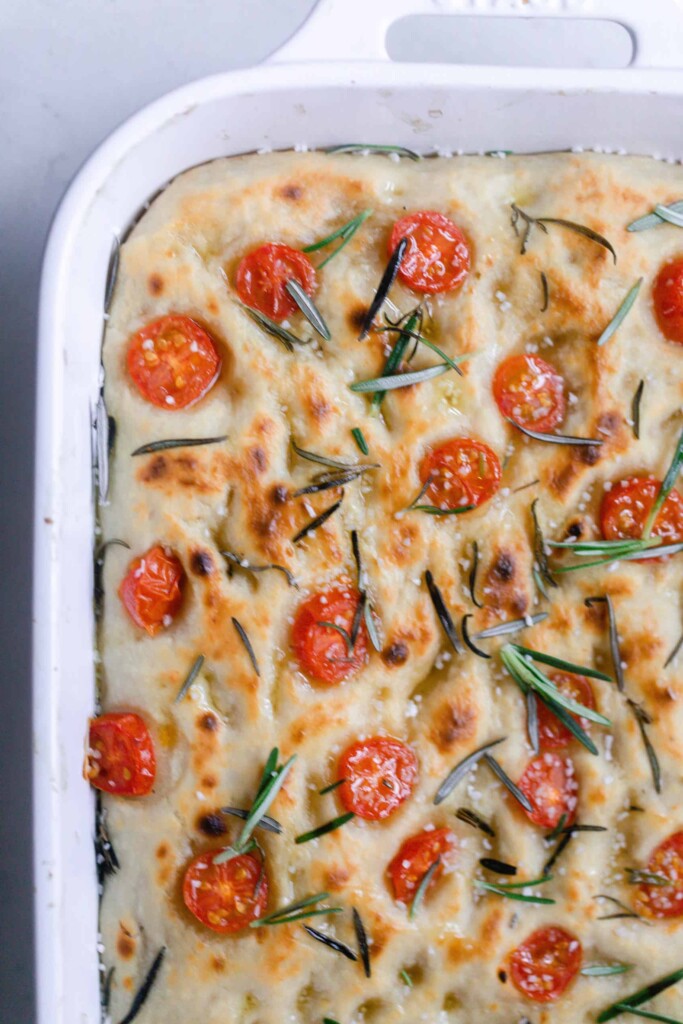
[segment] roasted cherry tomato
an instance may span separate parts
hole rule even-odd
[[[562,422],[566,407],[563,378],[552,365],[536,355],[514,355],[504,360],[498,367],[493,379],[493,395],[502,415],[524,428],[545,433],[550,432]]]
[[[527,998],[540,1003],[552,1002],[560,997],[580,970],[582,961],[582,945],[572,934],[556,925],[536,930],[519,946],[509,956],[510,971],[513,984]]]
[[[421,501],[443,509],[452,509],[469,505],[478,506],[490,499],[499,488],[501,476],[501,467],[497,456],[486,444],[471,438],[453,438],[426,452],[418,470],[423,486],[429,478],[430,483]]]
[[[367,820],[377,820],[389,817],[410,795],[417,779],[417,759],[411,747],[391,737],[379,736],[353,743],[343,754],[339,763],[339,778],[345,780],[339,789],[340,799],[346,809]]]
[[[399,276],[408,286],[417,291],[431,294],[453,290],[462,284],[470,269],[470,254],[467,241],[463,233],[449,218],[435,211],[425,210],[406,215],[394,223],[389,242],[389,252],[392,253],[404,237],[408,239],[408,244],[399,269]]]
[[[603,537],[608,540],[614,540],[638,538],[642,536],[646,521],[661,487],[661,482],[652,478],[632,478],[613,484],[610,490],[604,493],[600,510],[600,520]],[[678,491],[672,490],[666,499],[655,520],[652,530],[652,535],[661,537],[664,544],[683,542],[683,499]]]
[[[570,731],[559,720],[542,702],[538,700],[538,726],[540,746],[542,750],[558,750],[567,747],[574,738]],[[550,678],[564,695],[583,705],[591,710],[595,710],[595,701],[593,689],[590,683],[584,676],[560,672],[550,673]],[[579,722],[584,731],[590,727],[586,719],[577,719],[573,716]]]
[[[528,799],[534,808],[531,813],[524,811],[532,822],[541,827],[551,829],[555,828],[564,814],[567,826],[573,823],[576,811],[578,786],[574,774],[573,764],[567,757],[563,758],[551,752],[545,752],[531,760],[524,771],[518,783],[519,788]]]
[[[170,623],[178,611],[182,600],[182,585],[184,578],[184,570],[177,556],[164,547],[157,545],[131,563],[126,574],[119,587],[119,595],[126,610],[135,624],[144,629],[153,636]]]
[[[642,909],[652,917],[663,919],[683,916],[683,830],[674,833],[656,847],[647,863],[647,871],[671,880],[670,885],[642,884],[639,889],[638,903]]]
[[[188,865],[183,882],[183,899],[188,909],[202,924],[216,932],[223,934],[238,932],[263,915],[268,899],[268,882],[261,859],[251,854],[241,854],[221,864],[213,863],[218,851],[209,851],[198,856]]]
[[[168,315],[148,323],[130,338],[127,355],[128,372],[141,395],[152,404],[170,410],[186,408],[196,402],[208,392],[217,379],[221,363],[214,341],[202,327],[187,316]]]
[[[404,842],[387,869],[392,883],[395,899],[407,905],[411,904],[418,888],[427,871],[438,861],[440,861],[432,876],[428,886],[429,891],[443,872],[444,862],[448,860],[455,847],[455,836],[448,827],[423,832],[411,837]]]
[[[348,651],[355,617],[359,607],[360,596],[357,589],[339,582],[335,587],[311,596],[298,608],[292,631],[292,646],[301,671],[315,681],[328,684],[336,684],[357,673],[367,660],[368,649],[366,624],[361,619],[353,649]],[[332,623],[344,630],[350,641],[335,628],[324,623]]]
[[[278,323],[298,311],[298,307],[287,291],[285,286],[290,279],[296,281],[309,296],[316,290],[317,282],[315,269],[305,253],[283,244],[269,243],[251,251],[239,263],[236,278],[236,286],[239,297],[244,304],[262,313]]]
[[[90,721],[87,761],[85,772],[86,777],[94,787],[108,793],[125,796],[144,796],[153,788],[156,771],[156,758],[152,739],[146,724],[139,715],[130,712],[105,714]]]
[[[655,316],[660,330],[668,340],[679,343],[683,343],[683,255],[663,264],[653,284],[653,300]]]

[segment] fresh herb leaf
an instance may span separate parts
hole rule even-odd
[[[628,232],[636,232],[649,229],[655,227],[660,227],[666,222],[660,213],[654,212],[645,215],[630,223],[627,227]],[[683,200],[669,204],[663,208],[660,203],[655,207],[655,211],[665,209],[669,212],[678,213],[683,212]]]
[[[484,659],[490,659],[491,655],[476,646],[470,636],[467,625],[467,620],[473,617],[471,614],[465,614],[461,621],[461,631],[464,642],[469,649],[476,655]]]
[[[544,837],[547,842],[555,840],[565,831],[565,829],[567,818],[567,814],[563,812],[556,826]]]
[[[592,898],[598,900],[606,900],[619,908],[619,912],[612,914],[599,916],[596,920],[610,920],[626,918],[636,919],[649,926],[653,923],[643,918],[629,907],[616,898],[605,894],[597,894]]]
[[[516,644],[508,643],[501,648],[501,659],[515,681],[525,693],[528,686],[533,689],[550,704],[565,709],[574,714],[607,727],[611,726],[610,720],[596,711],[583,705],[562,693],[554,683],[529,659],[548,664],[572,673],[610,681],[603,673],[534,651]]]
[[[329,469],[342,470],[354,470],[358,468],[359,463],[347,462],[302,448],[292,439],[291,444],[294,451],[300,458],[322,465]]]
[[[625,1011],[621,1008],[631,1009],[639,1006],[674,985],[683,980],[683,969],[679,969],[641,989],[629,997],[620,999],[618,1004],[614,1004],[601,1012],[597,1019],[597,1024],[601,1024],[614,1018]]]
[[[402,238],[392,253],[366,315],[359,336],[361,341],[367,336],[372,326],[374,319],[386,300],[389,291],[397,275],[401,263],[408,245],[408,238]]]
[[[160,440],[143,445],[132,452],[130,456],[136,456],[148,454],[174,448],[210,445],[222,442],[228,439],[228,435],[214,436],[216,437],[198,438],[172,439]]]
[[[521,653],[528,656],[537,662],[544,663],[568,672],[607,682],[613,682],[610,676],[596,669],[576,664],[549,654],[528,648],[522,645],[512,645]],[[611,724],[609,720],[592,711],[594,721],[607,725]],[[586,714],[587,709],[577,705],[584,717],[591,719],[591,714]]]
[[[660,1022],[660,1024],[683,1024],[682,1018],[674,1018],[649,1011],[634,1008],[626,1004],[614,1004],[614,1008],[622,1012],[628,1013],[639,1018]]]
[[[495,837],[495,832],[489,824],[475,812],[468,808],[461,807],[457,810],[455,816],[460,820],[469,825],[478,829],[490,837]]]
[[[506,737],[502,737],[482,746],[466,757],[455,766],[438,788],[434,798],[434,804],[438,805],[446,799],[457,785],[468,773],[492,748],[505,741]]]
[[[296,837],[295,843],[299,845],[321,837],[340,828],[355,817],[354,812],[346,812],[338,817],[310,831]]]
[[[538,714],[538,699],[537,695],[533,689],[529,688],[526,693],[527,733],[531,747],[536,756],[540,751],[539,727]]]
[[[549,305],[549,288],[547,276],[542,270],[540,274],[543,298],[543,303],[540,312],[546,312]]]
[[[607,608],[608,615],[610,650],[612,663],[619,692],[623,693],[625,689],[625,683],[619,646],[617,624],[613,604],[610,595],[606,595],[586,598],[584,603],[587,607],[591,607],[594,603],[605,603]]]
[[[671,879],[666,876],[640,869],[627,867],[628,880],[630,884],[645,884],[660,887],[668,887],[673,884]]]
[[[633,396],[631,408],[631,416],[633,423],[633,431],[635,439],[640,439],[641,405],[645,381],[641,379]]]
[[[648,760],[651,770],[655,791],[659,794],[662,790],[661,769],[657,755],[646,729],[646,725],[651,724],[652,720],[650,716],[644,708],[628,697],[627,704],[631,709],[637,722]]]
[[[441,863],[441,858],[439,856],[429,867],[423,876],[415,893],[408,915],[410,920],[414,919],[421,906],[428,887],[436,871]]]
[[[329,898],[330,893],[324,892],[299,899],[273,912],[265,917],[250,922],[250,928],[290,923],[306,917],[340,913],[343,909],[339,907],[325,908],[316,908],[318,903]]]
[[[674,660],[683,646],[683,634],[679,639],[669,655],[666,660],[663,667],[667,668]]]
[[[334,504],[330,506],[317,516],[300,530],[297,533],[292,539],[292,543],[296,544],[325,523],[340,507],[343,500],[344,493],[342,490],[342,495]]]
[[[260,677],[260,671],[253,647],[245,630],[239,621],[233,616],[231,620],[236,631],[241,640],[251,662],[257,677]]]
[[[657,559],[678,553],[683,550],[683,543],[662,544],[660,537],[640,538],[628,540],[578,542],[574,543],[548,541],[549,546],[556,548],[571,549],[578,557],[587,557],[595,553],[602,556],[591,561],[581,562],[570,565],[551,565],[552,572],[556,574],[571,572],[623,561]]]
[[[581,969],[580,974],[589,977],[599,977],[617,975],[625,973],[632,969],[633,965],[620,963],[613,964],[593,964],[587,965]]]
[[[489,883],[481,880],[475,879],[475,885],[478,889],[510,899],[533,904],[550,905],[557,903],[554,899],[535,895],[526,895],[501,886]],[[536,883],[524,883],[530,885]]]
[[[413,988],[413,984],[412,980],[406,970],[402,969],[399,973],[406,986],[412,989]]]
[[[354,643],[351,636],[347,630],[335,623],[328,621],[320,620],[315,624],[319,627],[324,628],[329,628],[334,630],[340,634],[344,640],[346,647],[348,656],[352,656]]]
[[[147,999],[161,968],[166,951],[166,947],[162,946],[158,952],[142,984],[138,990],[135,996],[128,1012],[119,1024],[131,1024],[135,1020]]]
[[[334,782],[319,790],[319,795],[324,795],[328,793],[333,791],[343,784],[346,780],[342,778],[337,780]]]
[[[175,698],[173,703],[176,704],[182,701],[197,677],[201,669],[205,659],[203,654],[199,654],[193,663],[178,693]]]
[[[302,339],[283,327],[278,323],[259,311],[243,304],[240,304],[242,309],[264,330],[269,334],[279,340],[289,352],[294,352],[296,345],[304,345],[309,343],[309,340]]]
[[[518,803],[529,813],[533,813],[533,808],[530,802],[526,796],[510,778],[499,763],[490,753],[486,752],[483,756],[484,761],[503,784]]]
[[[520,252],[523,256],[526,252],[530,233],[533,226],[537,226],[547,235],[547,225],[554,225],[566,228],[596,243],[610,252],[616,265],[617,256],[612,244],[602,235],[590,228],[572,221],[561,218],[549,217],[535,217],[527,213],[513,203],[511,204],[513,212],[511,220],[512,226],[519,237],[518,223],[520,219],[524,222],[524,228],[522,234],[522,243]]]
[[[295,279],[290,279],[285,284],[285,289],[296,305],[314,329],[324,340],[331,341],[331,334],[325,321],[311,297],[305,291]]]
[[[292,572],[285,567],[278,564],[255,565],[247,561],[231,551],[223,550],[219,552],[224,558],[237,566],[247,572],[254,573],[258,573],[271,570],[276,570],[284,574],[289,585],[298,589],[298,584]]]
[[[681,432],[673,457],[658,494],[646,521],[643,533],[643,538],[649,538],[654,524],[658,514],[675,485],[678,477],[683,467],[683,432]]]
[[[517,868],[513,865],[498,860],[493,858],[483,857],[478,861],[484,868],[500,875],[508,875],[513,876],[517,874]],[[532,883],[523,883],[527,885]]]
[[[403,326],[399,323],[390,329],[399,331],[399,336],[387,358],[382,373],[382,378],[388,377],[396,373],[404,356],[415,327],[421,326],[423,314],[421,308],[417,306],[407,317]],[[371,405],[373,410],[378,410],[384,400],[385,392],[378,390],[373,395]]]
[[[370,955],[367,934],[361,917],[355,906],[352,910],[353,922],[360,955],[364,970],[365,975],[368,980],[371,976],[371,970]]]
[[[475,539],[472,546],[473,550],[472,559],[472,564],[469,575],[469,586],[471,599],[475,606],[480,609],[484,607],[483,603],[478,600],[476,596],[476,583],[477,571],[479,563],[479,548],[478,543]]]
[[[315,476],[312,483],[293,492],[293,498],[325,491],[331,489],[341,487],[356,480],[368,471],[380,468],[379,464],[361,464],[343,471],[328,471]]]
[[[450,370],[451,366],[447,363],[442,363],[419,370],[396,374],[356,382],[348,386],[352,392],[359,393],[376,392],[400,389],[428,381],[442,375]]]
[[[360,428],[356,427],[351,430],[351,433],[361,453],[366,456],[369,454],[369,448],[362,432]]]
[[[372,214],[372,210],[366,209],[344,225],[321,240],[303,248],[304,253],[314,252],[326,247],[338,239],[341,240],[340,244],[318,265],[317,269],[320,270],[338,254],[351,239],[356,232],[362,225]]]
[[[398,333],[407,339],[413,339],[417,343],[409,360],[414,354],[417,345],[421,343],[434,352],[449,365],[451,369],[455,370],[459,375],[463,376],[463,372],[460,368],[459,364],[470,359],[476,353],[470,353],[453,358],[449,356],[433,342],[420,333],[414,331],[409,320],[405,326],[393,325],[377,329],[380,332],[394,332]]]
[[[104,557],[107,550],[110,546],[120,546],[130,551],[130,546],[127,542],[117,538],[113,538],[110,540],[106,541],[99,546],[94,555],[93,578],[93,601],[95,618],[98,622],[101,617],[104,603],[104,590],[103,579]]]
[[[318,941],[344,956],[353,962],[357,962],[357,956],[347,945],[307,925],[302,926],[309,935]]]
[[[592,438],[584,438],[570,435],[550,434],[535,431],[523,426],[511,418],[506,417],[508,423],[530,438],[540,441],[554,444],[574,446],[602,446],[603,440]]]
[[[344,144],[326,148],[324,152],[329,154],[350,153],[361,153],[396,154],[400,156],[404,156],[417,162],[423,158],[414,151],[403,146],[393,145],[361,144],[357,143],[355,144]]]
[[[462,653],[462,648],[459,641],[456,628],[443,598],[440,590],[434,581],[432,574],[430,570],[426,570],[424,578],[438,619],[446,636],[456,653]]]
[[[472,638],[477,640],[486,639],[518,632],[524,629],[529,628],[543,621],[548,618],[548,613],[542,612],[529,617],[506,621],[480,631],[472,635]]]
[[[263,815],[259,821],[258,827],[275,834],[282,834],[283,830],[283,826],[277,820],[267,815]],[[221,813],[230,815],[246,821],[249,816],[250,811],[248,810],[231,806],[221,807]]]
[[[556,588],[558,585],[552,575],[548,559],[545,540],[540,525],[536,509],[538,504],[537,498],[531,503],[531,511],[534,529],[533,540],[533,552],[538,571],[542,579],[548,586]]]
[[[621,325],[636,301],[639,292],[643,282],[643,278],[641,276],[629,290],[619,307],[615,315],[604,330],[597,341],[597,345],[601,346],[609,340]]]
[[[549,874],[559,858],[571,841],[573,836],[573,832],[565,832],[562,835],[557,845],[549,858],[543,866],[542,873],[544,876]]]
[[[420,511],[435,516],[442,516],[459,515],[473,510],[476,506],[470,505],[447,509],[442,509],[437,506],[428,504],[414,504],[409,507],[409,511]]]
[[[296,759],[296,755],[292,755],[282,766],[277,767],[278,751],[275,747],[268,757],[260,782],[256,797],[240,834],[232,846],[220,851],[213,859],[213,864],[221,864],[245,852],[250,843],[253,832],[268,811],[282,787],[293,764]]]
[[[536,696],[569,732],[594,756],[598,756],[598,750],[594,742],[582,727],[575,717],[567,712],[564,708],[559,706],[536,692]],[[530,693],[535,691],[529,690]]]
[[[662,220],[674,226],[683,227],[683,215],[672,207],[669,207],[658,203],[655,207],[653,212]]]

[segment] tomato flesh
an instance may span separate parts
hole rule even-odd
[[[544,752],[530,761],[524,771],[518,783],[518,787],[531,803],[533,808],[532,812],[524,811],[533,823],[544,828],[554,829],[564,814],[567,825],[573,824],[576,812],[578,787],[574,774],[573,763],[567,758],[562,758],[551,752]]]
[[[449,828],[442,828],[423,832],[409,838],[404,842],[387,868],[396,900],[407,905],[411,904],[426,873],[436,862],[440,861],[433,873],[426,891],[431,889],[444,871],[444,862],[455,848],[455,836]]]
[[[651,477],[625,479],[612,485],[611,489],[604,493],[600,510],[600,520],[603,537],[608,540],[633,539],[642,537],[647,519],[661,488],[661,482]],[[664,544],[683,542],[683,499],[678,491],[672,490],[662,506],[653,524],[652,535],[662,538]]]
[[[154,783],[156,771],[156,760],[153,742],[149,731],[143,719],[137,714],[127,712],[106,714],[90,720],[88,750],[85,775],[92,786],[104,792],[124,796],[143,796],[150,792]]]
[[[497,368],[493,381],[493,395],[502,415],[524,428],[546,433],[558,426],[564,418],[566,407],[563,378],[552,365],[536,355],[514,355],[503,361]]]
[[[217,379],[221,363],[215,344],[207,331],[189,317],[178,315],[168,315],[148,323],[130,339],[127,355],[128,372],[139,392],[148,402],[167,410],[183,409],[195,403],[208,392]]]
[[[513,984],[524,996],[538,1003],[552,1002],[560,997],[580,970],[582,961],[582,947],[578,939],[564,929],[556,926],[551,926],[536,930],[510,954],[510,973]]]
[[[309,296],[315,292],[317,285],[316,271],[306,254],[287,245],[276,243],[269,243],[253,250],[242,259],[238,267],[236,277],[236,287],[239,297],[244,304],[260,312],[276,322],[281,321],[297,312],[298,307],[285,288],[287,282],[294,279]]]
[[[663,264],[653,284],[653,302],[655,317],[662,333],[668,340],[681,344],[683,343],[683,255]]]
[[[346,809],[367,820],[378,820],[387,818],[409,797],[417,780],[417,759],[411,747],[391,737],[378,736],[353,743],[342,755],[339,765],[339,778],[345,780],[339,789],[340,800]]]
[[[131,563],[118,591],[121,601],[133,622],[152,636],[170,624],[180,607],[182,600],[182,585],[184,578],[184,570],[177,556],[158,544]]]
[[[542,702],[538,700],[538,727],[540,747],[542,751],[549,750],[557,750],[565,748],[575,739],[572,734]],[[590,709],[595,710],[595,699],[593,689],[589,681],[583,676],[560,672],[553,672],[549,677],[555,684],[562,694]],[[587,719],[572,717],[577,720],[585,731],[590,727]]]
[[[409,240],[398,272],[399,276],[411,289],[427,294],[433,294],[454,290],[462,285],[470,269],[470,253],[467,241],[461,229],[447,217],[437,211],[423,210],[407,215],[394,223],[389,242],[389,252],[393,253],[403,237]]]
[[[661,919],[683,917],[683,830],[674,833],[656,847],[647,863],[647,871],[668,878],[672,884],[667,886],[663,885],[642,884],[639,888],[638,901],[641,907],[649,916]]]
[[[312,595],[298,609],[292,631],[292,646],[301,671],[309,678],[321,683],[334,685],[356,674],[367,661],[368,651],[368,638],[365,623],[361,621],[353,648],[350,654],[344,636],[326,623],[333,623],[343,629],[349,637],[352,633],[354,620],[361,596],[355,588],[340,583],[325,591]]]
[[[215,850],[198,855],[188,866],[183,880],[183,899],[188,910],[204,925],[214,931],[223,934],[238,932],[263,915],[268,899],[268,882],[261,860],[252,854],[241,854],[221,864],[214,864]]]
[[[468,506],[479,506],[491,498],[499,488],[501,477],[501,467],[497,456],[486,444],[471,438],[454,438],[428,451],[420,463],[419,474],[422,484],[431,481],[421,501],[445,510]]]

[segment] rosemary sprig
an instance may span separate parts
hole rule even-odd
[[[657,204],[652,213],[645,215],[630,223],[627,227],[627,231],[632,232],[636,232],[649,229],[655,227],[660,227],[667,222],[667,218],[664,212],[675,215],[683,212],[683,199],[665,206]]]
[[[548,233],[546,225],[554,225],[566,228],[594,242],[607,250],[611,253],[616,264],[617,256],[612,244],[602,235],[590,228],[572,221],[561,218],[549,217],[535,217],[522,210],[515,203],[511,204],[513,213],[511,223],[516,235],[519,237],[519,230],[518,223],[520,219],[524,222],[524,228],[522,232],[522,242],[520,252],[523,256],[526,252],[530,234],[533,226],[538,226],[544,233]]]
[[[314,252],[326,247],[339,238],[341,243],[318,265],[317,269],[320,270],[336,256],[348,243],[357,231],[362,225],[372,214],[372,210],[366,209],[344,225],[321,240],[308,246],[304,247],[302,251],[306,253]]]
[[[636,868],[627,867],[628,880],[630,884],[645,884],[660,887],[668,887],[673,884],[671,879],[663,875]]]
[[[632,969],[633,965],[621,963],[613,964],[591,964],[587,965],[581,969],[580,974],[589,977],[600,977],[618,975],[625,973]]]
[[[472,546],[472,565],[470,571],[468,580],[471,600],[476,607],[480,609],[484,607],[483,603],[478,600],[476,596],[476,587],[477,573],[479,562],[479,549],[478,542],[474,539]]]
[[[665,662],[663,667],[667,668],[674,660],[683,646],[683,634],[677,642],[668,656]]]
[[[531,505],[531,511],[533,523],[533,552],[536,565],[540,576],[544,583],[551,587],[556,588],[558,585],[552,574],[549,563],[546,548],[546,544],[540,524],[537,512],[538,498],[535,498]]]
[[[214,864],[224,863],[245,852],[250,848],[252,834],[268,811],[282,787],[293,764],[296,759],[296,755],[292,755],[281,767],[276,766],[280,754],[276,747],[270,753],[264,769],[256,796],[239,836],[231,846],[219,852],[213,859]]]
[[[205,659],[203,654],[199,654],[196,658],[191,667],[180,689],[173,702],[175,704],[180,703],[186,695],[197,677],[203,665]]]
[[[245,649],[257,676],[260,677],[260,671],[254,650],[246,631],[237,618],[233,616],[231,619],[233,625]]]
[[[542,868],[542,875],[549,875],[557,861],[572,840],[574,832],[566,832],[561,835],[559,842]]]
[[[478,861],[484,868],[500,875],[504,875],[515,876],[517,873],[517,868],[513,865],[498,860],[494,858],[483,857]],[[527,885],[532,883],[523,883]]]
[[[567,818],[567,814],[563,812],[556,826],[544,837],[547,842],[553,841],[561,836],[565,830]]]
[[[119,1024],[131,1024],[135,1020],[147,999],[161,968],[166,952],[166,947],[162,946],[159,950],[142,984],[138,990],[135,996],[128,1012]]]
[[[471,652],[483,659],[490,659],[491,655],[476,646],[470,636],[467,624],[467,620],[473,617],[471,614],[466,614],[462,617],[461,624],[461,631],[464,642]]]
[[[587,607],[591,607],[594,603],[603,603],[607,606],[609,631],[610,651],[613,668],[619,692],[623,693],[625,689],[625,683],[621,655],[619,647],[617,623],[613,605],[610,595],[605,595],[586,598],[584,603]]]
[[[457,631],[449,611],[446,605],[440,590],[434,581],[432,574],[430,570],[426,570],[424,577],[434,609],[444,632],[451,645],[456,653],[462,653],[462,649],[457,635]]]
[[[455,766],[438,788],[434,798],[434,804],[438,805],[446,799],[458,784],[468,773],[489,751],[499,744],[505,741],[506,737],[502,737],[485,744],[466,757]]]
[[[606,900],[619,908],[619,912],[598,917],[597,920],[611,920],[628,918],[637,920],[648,926],[652,926],[651,922],[642,917],[622,902],[616,898],[605,894],[597,894],[592,898],[598,900]]]
[[[507,422],[529,438],[543,442],[561,445],[578,446],[600,446],[604,443],[601,439],[589,438],[585,438],[571,435],[549,434],[536,431],[523,426],[510,417],[506,417]]]
[[[355,906],[352,910],[352,914],[357,943],[366,978],[371,978],[371,969],[370,954],[367,933],[361,917]]]
[[[332,629],[341,635],[345,643],[347,651],[347,656],[351,656],[353,652],[354,644],[353,640],[349,632],[344,628],[337,624],[330,621],[319,620],[315,623],[319,627]]]
[[[408,245],[408,239],[402,238],[392,253],[381,279],[378,287],[363,322],[359,336],[359,340],[363,340],[370,331],[375,317],[383,305],[396,276]]]
[[[478,640],[491,638],[518,632],[524,629],[529,628],[543,621],[548,618],[548,612],[542,612],[527,617],[506,621],[480,631],[472,635],[472,639]]]
[[[423,158],[414,151],[405,147],[397,145],[385,145],[358,143],[349,143],[326,148],[324,152],[329,154],[350,153],[361,153],[396,154],[400,156],[404,156],[417,162]]]
[[[547,311],[549,304],[549,288],[547,276],[542,270],[540,276],[543,298],[543,302],[540,311],[545,312]]]
[[[676,554],[683,550],[683,543],[662,544],[660,536],[646,538],[637,538],[628,540],[571,542],[563,542],[547,541],[551,548],[572,550],[579,557],[601,556],[590,561],[579,562],[569,565],[551,565],[552,572],[556,574],[571,572],[623,561],[658,559]]]
[[[140,447],[131,452],[131,456],[138,456],[175,448],[200,446],[216,444],[227,440],[228,435],[221,435],[213,437],[201,438],[168,439],[151,442]]]
[[[285,284],[285,289],[309,323],[322,338],[327,341],[331,341],[331,333],[322,315],[312,299],[295,279],[290,279]]]
[[[352,462],[348,462],[302,448],[292,438],[291,445],[295,453],[302,459],[322,465],[328,469],[341,470],[355,470],[359,464]]]
[[[225,559],[247,572],[256,574],[262,572],[272,570],[276,570],[282,573],[286,578],[289,585],[298,589],[299,586],[292,572],[287,568],[278,564],[272,564],[256,565],[247,561],[231,551],[221,549],[220,553]]]
[[[337,780],[334,782],[319,790],[319,795],[324,795],[328,793],[333,791],[343,784],[346,780],[343,778]]]
[[[630,698],[627,698],[627,703],[635,717],[645,749],[652,775],[655,791],[659,794],[662,790],[661,769],[657,755],[646,729],[646,726],[652,724],[652,720],[648,712],[640,705]]]
[[[303,925],[304,930],[315,939],[325,945],[352,961],[357,962],[357,955],[345,944],[307,925]]]
[[[331,489],[341,487],[356,480],[368,471],[379,469],[381,465],[377,464],[359,464],[343,471],[329,471],[318,474],[313,478],[313,482],[293,492],[292,497],[300,497],[306,495],[318,493]]]
[[[427,869],[421,880],[413,898],[409,912],[409,920],[413,920],[422,905],[426,891],[434,875],[441,863],[441,858],[437,857],[435,861]]]
[[[275,819],[267,815],[263,815],[256,826],[266,831],[276,834],[282,834],[283,830],[283,826]],[[244,821],[249,817],[250,810],[229,806],[225,806],[220,809],[221,813],[230,815]]]
[[[378,333],[389,332],[393,332],[398,333],[408,339],[412,339],[417,343],[410,358],[414,355],[415,349],[420,344],[424,345],[436,354],[454,370],[463,377],[463,372],[460,368],[459,364],[470,359],[476,353],[470,353],[459,356],[454,359],[449,356],[440,348],[429,339],[420,333],[416,332],[408,321],[404,326],[391,324],[378,329]]]
[[[361,453],[366,456],[369,454],[369,449],[365,438],[360,428],[356,427],[351,430],[351,433]]]
[[[620,999],[618,1003],[611,1006],[602,1011],[597,1019],[597,1024],[603,1024],[617,1016],[626,1009],[630,1010],[653,998],[672,986],[683,980],[683,968],[669,974],[657,981],[639,990],[631,996]]]
[[[642,398],[644,389],[645,381],[641,379],[633,396],[631,408],[631,417],[633,424],[633,432],[636,439],[640,439],[641,409]]]
[[[654,524],[658,514],[672,490],[683,467],[683,430],[680,436],[672,459],[656,499],[650,511],[643,530],[643,538],[649,538]]]
[[[331,505],[298,531],[292,539],[292,544],[297,544],[307,536],[325,523],[340,507],[343,501],[344,493],[342,489],[342,496],[332,505]]]
[[[653,1012],[634,1008],[626,1004],[619,1003],[614,1005],[614,1008],[622,1012],[628,1013],[639,1018],[659,1022],[662,1024],[683,1024],[682,1018],[674,1018]]]
[[[538,696],[532,688],[529,688],[526,693],[527,733],[531,747],[536,756],[540,751],[539,723],[538,716]]]
[[[495,831],[488,823],[475,812],[468,808],[461,807],[457,810],[455,815],[458,819],[471,826],[478,829],[490,837],[495,837]]]
[[[285,906],[262,918],[254,920],[250,924],[251,928],[291,923],[307,917],[341,913],[343,908],[339,907],[323,908],[318,908],[317,904],[329,898],[330,894],[326,892],[322,892],[299,899]]]
[[[612,319],[601,334],[597,342],[598,347],[604,345],[613,335],[621,325],[636,301],[639,292],[643,282],[643,278],[641,276],[629,290]]]
[[[449,363],[444,362],[415,371],[406,372],[359,381],[349,385],[351,391],[358,393],[363,393],[385,391],[400,389],[422,383],[433,379],[444,374],[452,368]]]
[[[503,784],[518,803],[529,813],[533,813],[533,807],[527,797],[511,779],[498,762],[490,753],[484,752],[483,759],[487,765]]]
[[[478,889],[511,899],[529,903],[545,905],[555,904],[555,900],[551,898],[524,894],[517,890],[539,885],[552,879],[551,874],[541,878],[522,882],[493,884],[479,879],[474,879],[474,884]]]
[[[672,208],[661,204],[657,204],[654,209],[654,213],[663,220],[674,226],[683,227],[683,215]]]
[[[295,843],[300,845],[321,837],[331,832],[336,830],[352,820],[355,816],[354,812],[347,812],[334,819],[310,831],[296,837]]]
[[[240,303],[241,308],[267,333],[279,340],[288,352],[295,352],[295,345],[302,345],[309,344],[309,340],[300,338],[261,312],[246,305]]]
[[[392,329],[399,331],[399,336],[387,358],[381,376],[384,378],[396,374],[416,327],[420,330],[424,314],[419,306],[395,325],[392,324]],[[385,391],[378,390],[373,394],[371,406],[374,411],[380,408],[385,396]]]
[[[438,517],[442,516],[459,515],[473,510],[476,506],[472,505],[461,506],[456,508],[443,509],[431,504],[413,504],[409,506],[409,511],[419,511],[434,516]]]

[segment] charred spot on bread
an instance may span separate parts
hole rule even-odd
[[[223,816],[217,812],[211,812],[200,817],[197,823],[197,829],[205,835],[209,837],[217,837],[225,835],[228,830]]]
[[[409,652],[407,644],[401,640],[394,640],[382,650],[382,658],[385,663],[391,667],[396,667],[405,664],[408,658]]]
[[[214,567],[212,558],[209,552],[201,550],[197,550],[191,554],[190,565],[191,569],[196,575],[204,577],[210,575],[213,571]]]

